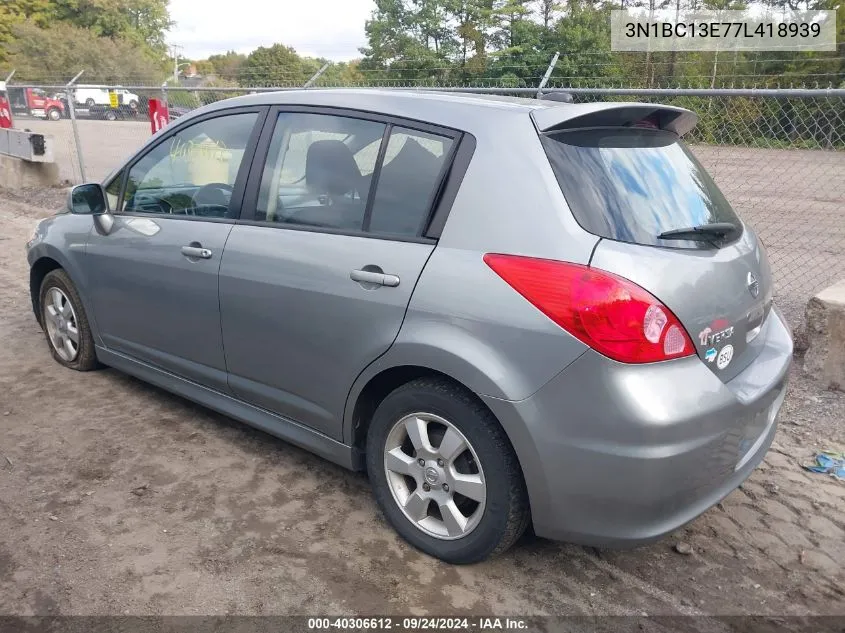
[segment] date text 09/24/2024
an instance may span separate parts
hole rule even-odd
[[[480,631],[501,630],[528,630],[528,623],[524,618],[501,617],[388,617],[357,617],[309,618],[307,624],[309,630],[393,630],[402,631],[425,630],[476,630]]]

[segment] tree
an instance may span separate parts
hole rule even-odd
[[[59,23],[47,29],[40,28],[34,24],[27,22],[16,25],[13,30],[14,39],[9,47],[10,65],[17,70],[16,78],[27,81],[55,83],[57,77],[68,80],[80,70],[85,70],[84,81],[108,83],[159,83],[164,71],[164,60],[149,48],[141,48],[126,40],[103,37],[92,37],[89,30],[64,23]]]
[[[539,6],[539,12],[542,24],[544,29],[549,29],[552,25],[556,15],[562,8],[561,4],[555,0],[536,0]]]
[[[13,32],[16,25],[26,21],[36,26],[43,27],[47,26],[52,18],[54,6],[51,0],[6,0],[0,6],[0,62],[6,61],[8,56],[8,47],[14,38]]]
[[[232,79],[236,78],[241,67],[246,60],[248,56],[233,51],[229,51],[224,54],[219,54],[211,55],[206,61],[210,68],[209,70],[201,70],[198,65],[198,72],[205,74],[214,74],[228,79]]]
[[[8,53],[14,42],[14,28],[24,22],[30,26],[47,29],[61,25],[80,27],[88,30],[88,37],[105,37],[130,42],[141,50],[132,56],[145,55],[152,51],[163,54],[165,47],[165,32],[172,25],[167,8],[167,0],[2,0],[0,7],[0,61],[7,61]]]
[[[260,47],[251,53],[241,65],[238,71],[239,83],[244,86],[281,86],[302,85],[313,73],[308,73],[308,68],[293,48],[280,44],[275,44],[269,47]]]
[[[167,8],[167,0],[51,0],[54,7],[54,16],[60,21],[90,29],[96,36],[123,38],[161,51],[165,50],[165,34],[172,24]]]

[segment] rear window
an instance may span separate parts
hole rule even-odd
[[[701,242],[663,240],[658,237],[662,232],[705,224],[726,222],[741,227],[741,223],[724,196],[688,148],[671,132],[642,128],[620,129],[570,130],[542,135],[542,142],[562,191],[576,219],[585,230],[602,237],[625,242],[673,247],[703,247]]]

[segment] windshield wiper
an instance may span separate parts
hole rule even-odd
[[[683,228],[668,230],[658,235],[658,239],[677,240],[683,240],[706,241],[710,242],[724,240],[737,234],[741,230],[737,226],[731,223],[723,222],[718,222]]]

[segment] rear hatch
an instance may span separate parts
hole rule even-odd
[[[761,350],[772,299],[771,272],[762,246],[754,232],[742,223],[713,180],[678,137],[695,125],[695,115],[685,110],[647,104],[595,104],[576,116],[554,117],[554,109],[565,113],[566,107],[536,111],[534,117],[546,152],[569,207],[583,229],[602,238],[595,250],[590,265],[626,277],[651,293],[678,316],[690,336],[702,361],[726,383],[750,364]]]

